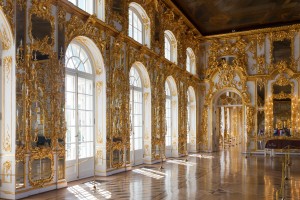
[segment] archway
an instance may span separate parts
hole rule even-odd
[[[105,68],[101,52],[92,40],[84,36],[75,37],[68,46],[66,53],[66,84],[65,93],[66,99],[65,108],[67,125],[66,140],[66,148],[67,152],[66,157],[66,168],[69,168],[66,172],[66,179],[70,181],[87,177],[94,175],[95,171],[99,171],[107,168],[104,162],[98,162],[94,159],[100,159],[95,156],[100,150],[106,157],[106,87]]]
[[[132,66],[130,70],[129,76],[130,84],[130,124],[131,128],[130,139],[130,161],[132,166],[138,165],[151,162],[151,148],[150,150],[151,144],[151,96],[150,79],[147,71],[144,65],[139,62],[135,62]]]
[[[239,91],[233,88],[231,89],[225,89],[220,91],[215,95],[213,100],[212,119],[212,151],[218,151],[224,148],[235,146],[244,142],[245,140],[245,124],[244,115],[246,106],[244,105],[242,97]]]

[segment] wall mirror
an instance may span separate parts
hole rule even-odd
[[[39,187],[43,186],[44,183],[47,183],[51,181],[53,177],[53,157],[52,159],[51,155],[47,156],[45,154],[45,156],[40,158],[38,157],[31,157],[29,165],[29,180],[31,185],[34,186],[39,186]]]
[[[273,41],[273,49],[272,53],[273,57],[273,64],[278,63],[280,61],[286,61],[288,65],[289,64],[292,57],[291,39],[284,39],[281,41]]]
[[[40,40],[40,41],[47,37],[48,38],[48,42],[46,43],[51,44],[52,42],[51,43],[52,37],[52,29],[51,22],[48,20],[38,16],[39,15],[34,14],[32,15],[31,16],[31,22],[32,26],[31,33],[33,39],[36,40]]]
[[[32,44],[33,44],[32,49],[32,50],[41,52],[39,53],[45,55],[50,55],[52,52],[54,44],[54,18],[52,15],[52,9],[51,1],[47,2],[41,1],[33,1],[29,13],[29,24],[28,28],[29,38]]]
[[[274,131],[273,135],[276,136],[291,136],[291,132],[292,126],[291,122],[292,120],[291,115],[292,117],[292,103],[291,99],[293,91],[293,85],[288,83],[289,82],[285,81],[284,84],[273,84],[272,88],[273,94],[273,124]],[[282,77],[281,80],[285,80]],[[281,83],[283,82],[278,82]]]
[[[17,161],[16,164],[16,181],[15,185],[16,189],[22,188],[25,187],[24,178],[25,180],[25,173],[24,169],[25,170],[24,166],[25,166],[23,161]]]
[[[113,152],[113,157],[112,166],[113,168],[117,168],[123,165],[124,161],[123,153],[124,151],[116,149],[114,149]]]
[[[257,133],[259,136],[263,136],[265,131],[265,114],[264,110],[259,110],[257,113]]]
[[[51,145],[51,139],[47,137],[46,131],[45,128],[45,118],[45,112],[46,108],[44,102],[44,97],[43,93],[41,89],[38,89],[36,101],[32,102],[31,107],[31,141],[32,147],[40,147],[38,148],[45,147],[50,147]]]

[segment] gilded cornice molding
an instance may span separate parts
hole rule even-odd
[[[214,39],[225,38],[231,38],[242,36],[247,36],[251,35],[267,33],[280,31],[291,30],[295,30],[300,29],[300,24],[293,24],[295,25],[291,25],[276,27],[269,28],[255,29],[247,31],[243,31],[230,33],[221,34],[206,36],[204,36],[201,38],[202,42],[205,41]]]

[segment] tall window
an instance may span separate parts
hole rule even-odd
[[[171,31],[167,30],[164,35],[165,45],[164,49],[165,51],[165,58],[172,62],[176,63],[177,65],[177,43],[176,39],[174,35]]]
[[[81,9],[89,13],[90,14],[94,14],[94,1],[92,0],[67,0],[69,1]]]
[[[65,109],[67,125],[66,142],[66,147],[67,153],[66,160],[72,160],[89,157],[93,157],[94,131],[94,115],[93,111],[94,106],[93,97],[94,99],[93,82],[93,73],[90,59],[82,46],[76,43],[70,43],[66,52],[66,63],[65,100]]]
[[[166,81],[165,85],[166,99],[166,106],[165,104],[166,110],[166,132],[165,145],[167,146],[171,146],[171,142],[172,140],[171,136],[172,130],[172,106],[171,101],[172,103],[172,98],[169,85],[167,81]]]
[[[131,125],[132,133],[130,138],[131,140],[131,151],[134,151],[139,150],[143,148],[143,90],[141,80],[138,71],[133,67],[130,72],[130,113]]]
[[[165,58],[171,61],[171,45],[170,40],[166,35],[165,37]]]
[[[129,10],[129,36],[131,37],[138,42],[142,44],[143,44],[143,27],[141,18],[137,12],[131,8]]]
[[[186,70],[191,73],[194,74],[196,73],[195,64],[195,55],[192,49],[191,48],[187,48],[186,53]]]
[[[191,121],[191,108],[190,95],[188,91],[187,93],[187,143],[190,143],[190,137]]]

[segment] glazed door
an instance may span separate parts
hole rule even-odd
[[[143,163],[143,98],[143,94],[141,88],[139,88],[131,87],[130,94],[130,98],[131,128],[130,143],[131,163],[133,165],[139,165]]]
[[[93,95],[93,81],[91,80],[83,74],[78,73],[74,74],[68,72],[66,75],[66,104],[65,102],[66,109],[65,109],[67,125],[66,142],[66,177],[67,181],[71,181],[84,178],[89,177],[94,175],[94,134]]]

